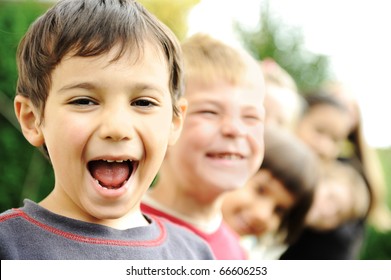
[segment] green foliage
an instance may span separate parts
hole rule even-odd
[[[0,186],[0,212],[10,208],[20,206],[23,198],[29,198],[36,201],[41,199],[50,191],[53,184],[53,176],[49,162],[33,147],[28,143],[20,132],[13,110],[13,98],[15,94],[15,88],[17,77],[17,72],[15,58],[18,42],[26,31],[33,20],[45,10],[48,9],[46,5],[31,1],[19,2],[0,1],[0,98],[1,103],[0,118]]]
[[[385,173],[386,184],[388,187],[388,194],[387,201],[389,206],[391,207],[391,172],[390,174],[391,166],[391,147],[384,149],[379,149],[378,152],[379,157],[382,164],[384,175]]]
[[[265,1],[265,6],[261,9],[260,16],[260,20],[258,26],[253,30],[247,30],[238,24],[235,25],[235,29],[242,41],[244,45],[257,59],[262,60],[266,58],[272,58],[292,76],[296,82],[298,87],[301,92],[305,92],[316,88],[325,81],[330,79],[332,75],[330,65],[329,59],[326,55],[312,53],[304,47],[304,38],[301,29],[285,25],[279,21],[270,10],[269,5],[269,1]]]
[[[391,259],[391,231],[387,232],[379,232],[374,229],[370,227],[368,228],[366,233],[366,237],[361,253],[361,259],[372,260],[378,260]],[[391,188],[390,190],[391,182],[391,173],[389,172],[391,169],[391,148],[386,149],[379,149],[378,152],[384,171],[386,178],[386,184],[388,187],[388,197],[387,201],[389,206],[391,207]]]
[[[381,232],[377,232],[374,228],[368,227],[366,232],[366,236],[364,244],[361,252],[360,259],[367,260],[391,260],[391,232],[387,232],[383,233]]]
[[[366,233],[366,237],[361,254],[361,259],[368,260],[391,260],[391,232],[379,232],[369,226]],[[382,163],[383,168],[386,179],[386,183],[388,187],[388,194],[387,201],[389,206],[391,207],[391,175],[389,171],[391,170],[391,147],[387,149],[379,149],[378,151],[379,157]]]

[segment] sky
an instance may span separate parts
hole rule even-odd
[[[386,0],[270,0],[271,9],[279,16],[284,24],[296,26],[302,29],[305,37],[305,45],[308,50],[316,53],[329,55],[332,67],[338,78],[348,85],[358,100],[361,110],[365,137],[369,145],[376,148],[391,147],[391,133],[387,125],[391,118],[391,31],[387,30],[391,27],[391,1]],[[232,22],[237,21],[243,26],[251,28],[256,26],[264,0],[203,0],[192,10],[189,16],[189,35],[199,31],[208,33],[220,39],[240,46],[240,42],[232,30]]]

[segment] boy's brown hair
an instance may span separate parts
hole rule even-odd
[[[107,53],[115,46],[119,46],[119,50],[114,60],[119,59],[126,51],[134,52],[139,57],[143,55],[143,46],[148,41],[156,44],[156,48],[162,51],[166,58],[170,74],[169,87],[171,92],[174,114],[178,113],[176,102],[182,94],[183,90],[182,65],[180,46],[174,34],[154,16],[134,0],[61,0],[31,25],[28,31],[20,42],[17,55],[17,62],[19,74],[16,93],[29,98],[33,104],[40,112],[42,119],[45,105],[51,86],[51,73],[66,55],[86,57],[97,56]]]

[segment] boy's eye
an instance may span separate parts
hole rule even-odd
[[[210,115],[217,115],[217,112],[212,110],[201,110],[200,112],[201,114]]]
[[[98,104],[94,101],[88,98],[77,98],[79,99],[72,100],[70,103],[70,104],[82,106],[89,106]]]
[[[317,133],[322,135],[327,133],[326,132],[322,127],[316,127],[314,128]]]
[[[256,124],[259,122],[263,122],[264,118],[264,112],[260,110],[251,108],[242,112],[241,117],[244,121]]]
[[[258,120],[261,118],[257,115],[253,114],[251,115],[244,115],[243,118],[251,120]]]
[[[131,104],[132,106],[143,107],[152,107],[158,105],[150,100],[146,99],[139,99],[137,100],[132,102]]]
[[[266,189],[265,187],[260,185],[261,186],[257,186],[256,189],[255,188],[257,194],[260,195],[265,195],[266,193]]]

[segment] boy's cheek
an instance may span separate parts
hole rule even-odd
[[[59,143],[63,142],[67,144],[62,148],[69,147],[67,148],[73,147],[73,148],[77,147],[81,147],[85,144],[88,132],[88,124],[82,123],[74,122],[65,119],[58,123],[46,123],[42,128],[43,135],[45,144],[49,147],[53,145],[54,146],[62,145]]]
[[[263,153],[264,147],[264,127],[263,125],[261,126],[257,126],[252,129],[249,134],[250,136],[250,140],[252,143],[252,145],[256,147],[256,149]]]

